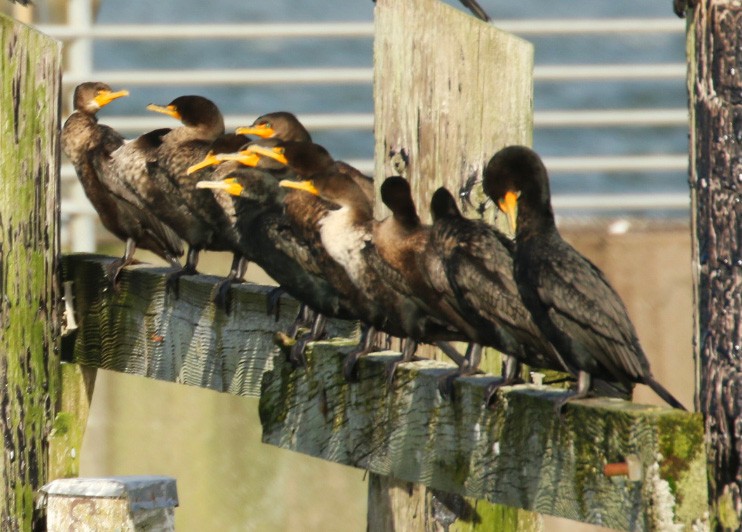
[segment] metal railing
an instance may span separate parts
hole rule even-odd
[[[68,9],[69,25],[38,25],[39,29],[66,42],[70,67],[64,72],[63,83],[67,89],[89,79],[101,79],[115,86],[139,86],[317,84],[371,84],[373,76],[373,68],[220,69],[216,70],[123,70],[109,71],[93,70],[92,43],[103,40],[207,40],[232,39],[373,38],[373,23],[229,24],[131,25],[93,24],[92,0],[69,0]],[[553,110],[535,111],[534,128],[625,127],[687,127],[687,109]],[[617,19],[595,20],[578,19],[502,21],[495,24],[503,30],[526,36],[597,34],[650,34],[682,33],[685,25],[679,19]],[[580,81],[683,80],[686,74],[686,64],[571,65],[535,65],[534,81],[559,83]],[[657,155],[593,156],[545,157],[545,163],[552,173],[619,172],[685,172],[688,162],[687,153]],[[688,194],[667,193],[624,194],[556,195],[555,207],[576,210],[681,210],[689,208]],[[76,182],[74,168],[64,163],[62,170],[64,196],[62,201],[63,229],[73,250],[89,250],[95,247],[95,213]],[[373,129],[373,115],[368,112],[301,115],[309,130],[319,131],[328,129],[369,130]],[[135,135],[154,128],[171,126],[172,122],[165,118],[145,116],[108,117],[105,122],[125,134]],[[251,115],[226,115],[225,120],[228,129],[251,122],[255,117]],[[374,161],[366,159],[349,161],[363,171],[371,173]]]

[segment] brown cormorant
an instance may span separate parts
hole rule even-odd
[[[507,216],[515,235],[514,273],[523,301],[544,334],[556,348],[573,373],[579,373],[577,394],[566,400],[585,397],[591,389],[591,378],[596,377],[630,389],[634,383],[646,384],[671,406],[684,409],[683,405],[653,377],[649,365],[623,303],[599,269],[562,239],[557,229],[551,204],[548,174],[540,158],[532,149],[521,146],[509,146],[497,152],[486,165],[483,184],[485,192]]]
[[[118,182],[111,173],[110,163],[112,154],[124,146],[124,138],[112,128],[98,123],[96,115],[97,111],[115,99],[128,95],[127,91],[114,91],[106,84],[98,82],[85,82],[76,88],[74,94],[74,111],[65,122],[61,135],[62,148],[74,166],[86,194],[99,215],[103,225],[116,236],[126,242],[126,249],[122,258],[111,264],[108,274],[110,279],[115,282],[122,268],[133,261],[133,255],[137,247],[150,250],[174,266],[180,267],[177,257],[183,254],[182,244],[177,235],[146,208],[127,187]],[[143,140],[141,145],[129,143],[131,151],[140,148],[146,151],[159,141],[157,134]]]
[[[196,182],[204,179],[204,175],[189,174],[187,169],[203,160],[212,148],[213,143],[224,135],[224,123],[222,115],[217,106],[210,100],[201,96],[188,95],[179,97],[166,106],[148,105],[148,110],[166,114],[180,121],[183,125],[174,129],[163,137],[161,146],[157,149],[157,161],[148,166],[148,181],[144,188],[147,200],[152,207],[158,209],[158,215],[188,243],[189,247],[186,265],[169,277],[168,283],[174,283],[179,276],[195,274],[199,253],[202,249],[236,252],[238,235],[230,229],[224,213],[211,192],[195,188]],[[242,270],[236,253],[229,277],[234,279]],[[239,145],[241,136],[236,136],[235,146]]]
[[[280,185],[302,190],[340,207],[327,210],[314,229],[319,232],[322,248],[338,264],[342,266],[362,296],[362,301],[358,308],[361,319],[375,329],[397,337],[410,339],[404,349],[404,360],[411,360],[418,342],[433,343],[440,341],[465,341],[466,337],[460,331],[430,315],[418,301],[395,290],[390,282],[392,276],[402,277],[380,257],[374,239],[378,225],[373,216],[373,209],[363,190],[347,175],[330,170],[326,172],[314,174],[304,181],[283,180]],[[345,376],[351,376],[356,359],[367,352],[368,345],[349,356]]]
[[[294,114],[284,111],[279,111],[265,114],[257,118],[250,127],[237,128],[236,132],[247,135],[255,135],[265,139],[275,139],[283,141],[308,142],[312,141],[311,135]],[[374,202],[374,194],[373,179],[367,176],[352,166],[342,161],[334,161],[336,171],[349,175],[362,187],[370,202]]]

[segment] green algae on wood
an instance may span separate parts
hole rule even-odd
[[[456,379],[454,401],[442,398],[438,391],[438,379],[452,368],[443,362],[428,361],[399,365],[393,387],[387,388],[386,368],[398,355],[389,352],[370,355],[359,362],[359,383],[347,383],[340,377],[344,354],[350,348],[320,343],[310,345],[307,368],[296,369],[278,357],[272,370],[264,375],[260,406],[264,442],[445,492],[623,530],[665,530],[677,525],[702,525],[707,503],[691,480],[705,461],[703,443],[697,436],[701,426],[700,416],[662,407],[646,406],[614,399],[590,399],[569,404],[561,417],[555,414],[555,405],[565,392],[554,388],[524,384],[500,390],[494,410],[483,407],[484,388],[495,378],[483,376]],[[644,477],[636,482],[624,477],[606,477],[603,472],[605,464],[624,461],[629,454],[639,457]]]
[[[47,479],[48,457],[48,440],[58,384],[59,293],[56,286],[58,239],[59,147],[60,43],[16,21],[0,15],[0,209],[0,394],[0,414],[4,446],[0,467],[4,481],[0,498],[0,528],[7,530],[33,529],[42,525],[44,519],[34,508],[34,493]]]
[[[202,387],[237,395],[258,396],[262,373],[270,368],[277,349],[274,344],[274,332],[287,329],[297,312],[298,304],[292,298],[282,297],[280,320],[266,313],[265,297],[272,288],[246,283],[233,287],[231,311],[228,315],[212,302],[214,289],[219,279],[211,276],[191,276],[180,279],[179,297],[165,291],[165,276],[168,270],[143,264],[128,267],[122,272],[118,289],[112,290],[104,272],[114,258],[83,254],[63,256],[63,279],[73,282],[74,306],[79,327],[65,344],[65,358],[83,365]],[[348,336],[355,332],[355,323],[331,320],[328,326],[329,334]]]

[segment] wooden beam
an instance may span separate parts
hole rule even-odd
[[[4,530],[22,530],[41,529],[44,519],[34,508],[34,493],[47,479],[48,455],[47,438],[50,430],[58,385],[59,291],[55,283],[58,265],[59,238],[58,234],[59,146],[60,43],[16,21],[0,15],[0,180],[0,425],[3,435],[3,452],[0,461],[0,472],[4,481],[0,490],[0,527]]]
[[[275,349],[274,333],[287,329],[299,309],[296,301],[287,297],[282,298],[280,319],[267,315],[265,297],[272,288],[248,283],[232,288],[232,312],[228,315],[212,303],[214,288],[220,279],[212,276],[183,277],[180,282],[179,297],[165,291],[165,269],[142,265],[126,268],[121,275],[119,290],[113,291],[103,271],[113,258],[84,254],[76,254],[63,257],[63,280],[73,282],[74,304],[78,329],[64,342],[64,358],[83,365],[207,388],[236,395],[259,396],[262,373],[270,368]],[[329,324],[328,334],[349,337],[355,334],[356,324],[337,320]]]
[[[273,370],[265,374],[260,409],[264,442],[302,453],[455,494],[624,530],[667,530],[676,524],[690,525],[701,522],[708,506],[703,481],[705,461],[701,415],[609,399],[591,399],[568,404],[562,417],[555,414],[555,405],[565,391],[525,384],[502,389],[493,411],[483,407],[484,389],[494,378],[481,376],[456,380],[454,401],[441,398],[437,387],[439,378],[452,367],[442,362],[409,363],[398,367],[393,388],[387,389],[386,367],[396,354],[372,354],[360,362],[358,384],[347,384],[342,377],[343,345],[331,342],[314,344],[307,356],[308,368],[296,370],[277,357]],[[639,471],[638,476],[605,476],[604,466],[622,462]]]
[[[730,530],[742,528],[742,349],[742,244],[742,100],[740,93],[742,74],[739,51],[742,46],[742,7],[739,2],[730,0],[701,0],[694,9],[688,25],[689,72],[688,77],[691,119],[690,134],[690,178],[692,203],[694,292],[696,304],[694,343],[696,354],[698,406],[704,415],[709,459],[709,492],[716,528]]]

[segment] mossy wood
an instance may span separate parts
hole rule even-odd
[[[58,242],[59,142],[60,46],[58,42],[16,21],[0,15],[0,171],[0,421],[3,435],[3,450],[0,467],[3,480],[0,498],[0,530],[30,530],[42,526],[43,518],[34,508],[34,492],[46,481],[48,464],[48,439],[57,392],[58,344],[59,333],[56,285]]]
[[[439,378],[452,367],[442,362],[409,363],[397,367],[393,388],[388,388],[386,368],[396,355],[375,353],[360,361],[358,383],[346,383],[341,374],[344,346],[329,342],[314,344],[307,356],[307,369],[296,369],[277,358],[273,369],[264,376],[260,407],[264,442],[408,482],[419,483],[436,490],[623,530],[669,530],[674,524],[698,524],[707,510],[702,420],[699,415],[661,407],[644,406],[620,400],[592,399],[569,404],[560,418],[555,412],[556,403],[566,391],[526,384],[501,389],[494,410],[484,407],[484,389],[495,378],[483,376],[457,379],[454,399],[443,399],[438,392]],[[606,477],[605,464],[625,462],[635,457],[641,467],[641,478],[635,481],[623,476]],[[470,523],[487,515],[481,510],[461,514]]]
[[[78,329],[65,340],[63,352],[66,359],[83,365],[202,387],[238,395],[258,396],[263,372],[271,367],[275,347],[274,333],[288,329],[299,307],[293,298],[282,297],[280,320],[266,314],[266,296],[272,288],[248,283],[231,288],[231,312],[227,314],[212,303],[215,286],[221,279],[209,276],[184,277],[180,280],[178,296],[164,288],[167,269],[143,265],[126,268],[121,275],[119,289],[113,290],[105,274],[105,267],[112,262],[113,258],[84,254],[74,254],[63,257],[64,280],[73,282],[74,305]],[[330,323],[330,334],[352,335],[356,327],[354,323],[335,321]]]
[[[742,7],[737,0],[701,0],[688,15],[688,83],[691,117],[690,136],[690,180],[692,201],[694,294],[697,308],[694,319],[694,347],[696,355],[698,406],[704,415],[709,458],[709,491],[715,529],[738,530],[742,527],[742,385],[742,358],[740,325],[742,321],[742,143],[742,65],[739,60],[742,43]]]

